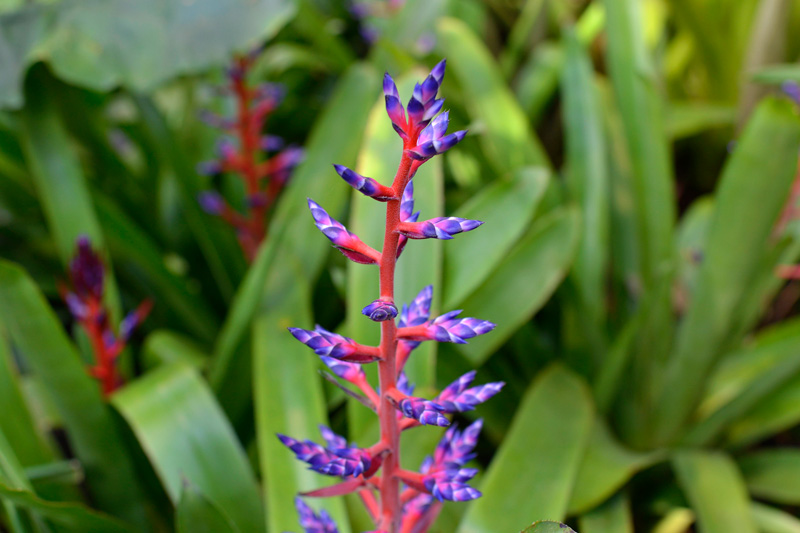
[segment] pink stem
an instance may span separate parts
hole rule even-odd
[[[395,389],[398,372],[396,355],[397,341],[397,328],[394,320],[388,320],[381,323],[381,334],[380,353],[382,360],[378,362],[381,397],[378,406],[381,436],[381,441],[386,445],[388,452],[383,462],[383,469],[379,488],[381,508],[379,528],[391,533],[399,533],[402,510],[400,498],[400,481],[397,476],[399,468],[399,444],[400,430],[395,409],[387,393]],[[394,303],[394,280],[399,236],[397,229],[400,224],[400,199],[387,201],[385,233],[380,262],[380,298]],[[395,197],[400,198],[416,166],[404,151],[414,145],[406,141],[402,158],[392,186]]]

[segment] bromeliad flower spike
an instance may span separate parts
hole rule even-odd
[[[256,50],[248,54],[236,58],[234,65],[228,69],[228,84],[226,88],[236,99],[236,117],[229,119],[206,113],[202,117],[207,123],[229,134],[217,144],[218,158],[200,164],[198,170],[201,174],[214,175],[228,172],[239,175],[244,183],[247,195],[244,215],[231,207],[218,192],[209,190],[199,194],[198,201],[202,209],[208,213],[220,217],[235,229],[238,240],[248,260],[252,260],[267,231],[267,216],[295,166],[302,160],[303,150],[295,146],[284,147],[284,142],[280,137],[262,134],[268,119],[281,100],[283,91],[280,87],[269,84],[254,87],[248,81],[248,74],[261,50]],[[263,153],[274,153],[268,158],[263,158]]]
[[[118,334],[114,334],[109,322],[109,314],[103,302],[105,274],[105,266],[87,237],[79,237],[77,242],[75,255],[69,266],[69,287],[63,285],[59,287],[61,295],[74,319],[82,325],[88,335],[96,363],[90,370],[91,374],[101,382],[103,394],[107,397],[121,384],[117,371],[117,360],[135,328],[142,323],[150,311],[152,304],[151,300],[146,300],[124,318],[119,326]]]
[[[361,394],[351,393],[376,412],[380,423],[380,440],[368,448],[359,448],[325,426],[320,429],[325,445],[279,434],[280,441],[313,471],[342,479],[337,484],[304,494],[308,497],[336,496],[357,492],[375,523],[375,533],[425,533],[439,514],[443,500],[464,501],[478,498],[481,493],[467,484],[477,471],[464,466],[471,459],[481,426],[480,420],[462,431],[450,426],[432,457],[425,460],[417,473],[400,468],[399,443],[401,432],[424,425],[449,426],[448,414],[471,410],[501,390],[503,382],[471,386],[476,372],[467,373],[430,400],[412,396],[413,388],[402,368],[413,351],[423,341],[464,343],[495,328],[491,322],[460,316],[461,311],[453,311],[431,318],[432,286],[425,287],[412,302],[399,308],[394,300],[395,263],[409,239],[447,239],[479,227],[482,222],[452,217],[438,217],[420,222],[414,208],[412,180],[420,166],[433,157],[448,150],[464,139],[465,131],[446,134],[449,117],[437,95],[445,73],[444,59],[421,84],[417,84],[406,107],[402,105],[394,80],[386,73],[383,86],[388,115],[404,146],[399,168],[390,187],[338,164],[334,166],[341,179],[369,198],[386,203],[386,224],[382,251],[371,248],[312,200],[307,201],[315,224],[340,252],[357,263],[378,266],[380,273],[379,298],[364,307],[362,314],[381,325],[380,346],[367,346],[317,326],[314,330],[289,328],[294,337],[313,350],[336,376],[357,388]],[[300,497],[295,501],[305,533],[338,531],[324,510],[317,514]],[[361,365],[373,362],[378,365],[379,386],[376,390],[368,381]]]

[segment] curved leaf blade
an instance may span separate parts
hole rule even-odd
[[[113,395],[112,402],[129,424],[159,477],[168,495],[174,504],[178,505],[185,480],[201,489],[209,500],[225,511],[241,531],[264,531],[263,514],[257,482],[234,432],[206,384],[195,369],[187,365],[181,363],[160,367]]]
[[[564,518],[582,457],[591,432],[593,409],[590,393],[583,381],[564,367],[552,366],[539,375],[522,400],[511,427],[485,475],[480,487],[483,496],[471,504],[458,529],[458,533],[494,533],[500,531],[514,531],[533,517]]]

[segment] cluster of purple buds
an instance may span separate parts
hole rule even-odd
[[[220,129],[228,135],[217,143],[217,158],[198,164],[198,172],[205,175],[215,175],[223,173],[234,173],[242,178],[247,194],[244,214],[239,212],[230,206],[218,192],[210,190],[201,192],[198,196],[199,205],[208,213],[220,217],[235,229],[241,246],[248,259],[252,260],[259,245],[266,234],[268,214],[278,196],[288,181],[293,170],[303,159],[303,150],[295,146],[284,146],[284,140],[277,136],[263,133],[270,114],[276,109],[283,97],[284,90],[279,86],[272,84],[264,84],[254,87],[249,84],[247,75],[261,50],[257,49],[249,54],[237,58],[227,72],[228,78],[227,91],[235,97],[237,110],[234,118],[224,118],[209,112],[202,113],[201,117],[207,124]]]
[[[377,533],[425,533],[435,519],[444,500],[463,501],[479,498],[480,492],[467,485],[477,471],[465,466],[472,457],[482,422],[478,421],[463,431],[449,427],[432,457],[427,458],[418,472],[406,471],[399,466],[399,438],[400,432],[424,425],[451,426],[447,414],[469,411],[502,390],[503,382],[472,386],[476,374],[472,370],[448,386],[431,400],[412,396],[414,388],[403,369],[412,352],[424,341],[466,343],[468,339],[490,332],[495,326],[489,321],[460,316],[460,309],[431,317],[432,286],[424,287],[412,302],[399,310],[394,300],[394,265],[409,239],[437,238],[445,241],[481,226],[481,221],[442,216],[419,222],[419,212],[414,212],[414,189],[411,181],[419,167],[429,159],[446,151],[465,138],[465,130],[447,134],[449,115],[441,112],[445,100],[436,98],[446,70],[442,60],[422,83],[416,85],[406,107],[401,103],[395,81],[386,73],[383,86],[387,112],[394,128],[404,142],[399,172],[390,186],[341,165],[333,165],[338,175],[356,190],[375,200],[387,203],[387,235],[381,252],[369,246],[309,198],[308,203],[315,225],[340,252],[356,263],[380,266],[380,297],[364,307],[361,313],[381,325],[382,340],[379,346],[367,346],[316,325],[316,329],[288,328],[295,338],[313,350],[332,373],[328,379],[341,379],[349,385],[339,385],[379,415],[382,438],[367,449],[349,443],[326,427],[321,427],[324,445],[279,434],[279,440],[313,471],[342,478],[337,484],[305,493],[309,498],[358,493],[374,521]],[[328,514],[316,514],[303,501],[296,500],[302,526],[307,533],[337,531]],[[379,366],[380,385],[374,388],[368,381],[362,365],[375,362]]]
[[[144,300],[135,310],[126,315],[120,323],[117,335],[111,327],[108,312],[104,303],[105,266],[99,255],[92,247],[88,237],[82,236],[77,239],[75,255],[69,265],[69,285],[60,285],[59,290],[73,318],[82,325],[88,336],[94,353],[95,365],[90,368],[90,373],[101,382],[104,394],[108,397],[121,383],[116,371],[116,363],[136,327],[142,323],[152,308],[152,301]]]

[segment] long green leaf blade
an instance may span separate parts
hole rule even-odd
[[[759,271],[761,257],[774,246],[770,238],[775,223],[789,193],[797,162],[797,147],[800,142],[800,121],[789,102],[767,99],[758,107],[724,170],[717,194],[712,222],[709,229],[706,254],[698,276],[697,289],[678,333],[677,343],[664,377],[664,385],[655,418],[657,439],[662,440],[674,435],[696,404],[709,371],[739,310],[740,299]]]
[[[196,485],[212,502],[225,511],[241,531],[264,532],[263,514],[257,482],[234,432],[205,382],[193,367],[179,363],[156,369],[117,393],[112,399],[113,404],[127,420],[159,477],[172,502],[178,505],[185,480]]]
[[[501,531],[516,531],[535,517],[564,518],[581,459],[591,431],[593,409],[590,394],[585,384],[572,372],[560,366],[554,366],[544,371],[532,385],[520,404],[511,427],[489,468],[480,486],[483,496],[471,505],[459,527],[458,533],[495,533]]]
[[[678,482],[697,515],[700,530],[706,533],[729,533],[733,531],[744,533],[758,533],[752,516],[749,497],[740,473],[730,457],[721,452],[699,451],[682,451],[675,455],[672,462]]]

